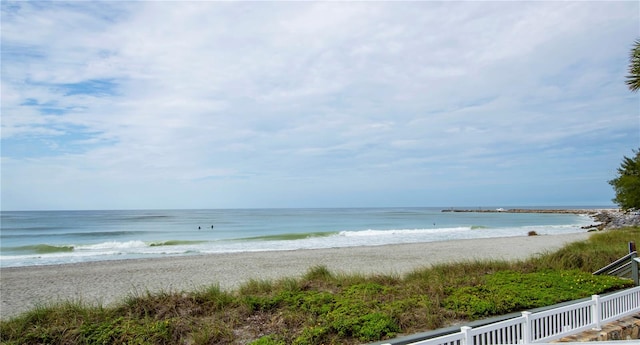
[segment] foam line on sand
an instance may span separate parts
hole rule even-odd
[[[163,291],[191,291],[217,283],[223,290],[233,290],[251,279],[275,280],[286,277],[299,277],[315,266],[322,265],[335,272],[373,274],[404,274],[419,268],[435,264],[480,259],[497,259],[512,260],[525,259],[533,255],[558,249],[568,243],[588,239],[589,233],[577,234],[494,238],[377,246],[285,251],[250,252],[157,258],[151,259],[109,261],[62,265],[0,268],[0,296],[1,300],[0,317],[6,319],[39,305],[68,300],[107,305],[121,301],[128,296]]]

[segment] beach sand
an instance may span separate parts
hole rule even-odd
[[[512,260],[525,259],[536,254],[558,249],[568,243],[588,239],[589,233],[498,238],[362,247],[304,250],[217,254],[134,260],[108,261],[76,264],[6,268],[0,268],[0,318],[6,319],[37,306],[62,301],[80,301],[84,303],[107,306],[133,295],[143,295],[148,292],[193,291],[203,287],[217,284],[224,290],[234,290],[251,279],[264,280],[275,280],[286,277],[301,277],[312,267],[322,265],[334,273],[393,274],[401,275],[419,268],[436,264],[481,259],[497,259]]]

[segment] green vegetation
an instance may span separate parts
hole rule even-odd
[[[525,273],[510,271],[501,271],[488,276],[481,285],[456,289],[445,299],[444,304],[446,308],[458,311],[468,318],[473,319],[508,313],[517,310],[531,309],[539,306],[555,304],[559,301],[572,300],[596,294],[622,284],[618,278],[607,276],[594,276],[589,273],[575,270],[571,271],[546,271],[530,273]],[[537,291],[533,295],[531,291]]]
[[[629,74],[627,77],[626,83],[631,91],[637,92],[640,88],[640,39],[637,39],[634,43],[632,50],[631,48],[628,70]]]
[[[613,186],[616,197],[612,200],[624,210],[635,209],[640,209],[640,149],[636,151],[634,149],[635,158],[624,157],[623,161],[617,171],[618,173],[617,177],[609,181],[609,184]],[[637,39],[634,43],[630,53],[628,71],[629,75],[627,77],[626,84],[632,92],[637,92],[640,88],[640,39]]]
[[[619,167],[617,171],[619,175],[608,183],[614,187],[616,197],[612,200],[623,209],[640,209],[640,148],[638,151],[634,150],[635,156],[634,158],[624,157],[620,167]]]
[[[359,344],[442,327],[465,320],[469,320],[548,305],[632,286],[628,280],[603,276],[592,276],[592,272],[626,254],[628,240],[640,243],[640,227],[595,233],[589,240],[572,244],[562,249],[519,262],[491,261],[470,261],[424,268],[402,277],[391,275],[337,275],[322,267],[313,267],[303,278],[274,281],[252,280],[233,293],[222,291],[216,286],[193,292],[161,293],[132,296],[115,307],[95,307],[72,302],[38,308],[13,319],[0,323],[0,343],[7,344],[240,344],[265,345],[302,344]]]

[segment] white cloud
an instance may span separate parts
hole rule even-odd
[[[286,202],[289,194],[329,207],[330,189],[340,188],[342,193],[380,190],[380,200],[361,199],[362,204],[383,204],[393,189],[424,191],[447,185],[474,190],[497,181],[514,185],[528,179],[580,179],[589,159],[596,165],[614,164],[638,142],[638,98],[630,95],[623,82],[629,46],[638,35],[639,12],[637,3],[526,2],[522,3],[452,2],[259,3],[194,2],[2,3],[2,81],[3,203],[10,208],[29,208],[35,186],[48,195],[80,185],[83,191],[32,206],[50,208],[80,207],[90,190],[110,192],[97,207],[119,207],[121,195],[134,185],[139,190],[132,207],[161,204],[158,194],[173,198],[168,207],[179,207],[188,190],[188,205],[209,206],[210,190],[218,190],[215,206],[227,206],[225,196],[233,194],[233,206],[296,206]],[[393,205],[409,199],[437,205],[440,194],[390,201]],[[603,168],[588,181],[606,180],[611,169]],[[265,194],[256,202],[253,193]]]

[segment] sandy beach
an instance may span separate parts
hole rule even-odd
[[[442,263],[480,259],[498,259],[513,260],[524,259],[537,254],[558,249],[568,243],[588,239],[589,233],[577,234],[498,238],[362,247],[285,251],[251,252],[134,260],[110,261],[65,265],[0,268],[0,318],[6,319],[39,305],[68,300],[107,306],[132,295],[163,291],[190,291],[217,283],[223,290],[232,290],[252,279],[274,280],[285,277],[300,277],[311,267],[322,265],[334,272],[357,273],[404,274],[421,267]]]

